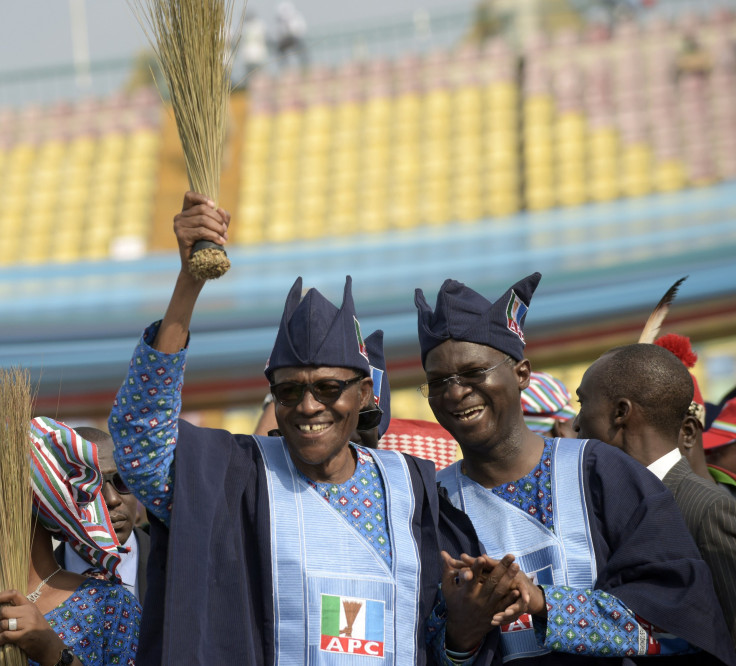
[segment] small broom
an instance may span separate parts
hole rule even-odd
[[[32,412],[32,398],[28,371],[18,368],[0,369],[0,590],[12,589],[25,590],[28,584],[32,517],[32,492],[30,478],[30,458],[31,454],[30,427]],[[7,644],[0,648],[0,664],[8,666],[27,666],[28,658],[16,645]]]
[[[233,56],[237,45],[230,45],[228,37],[233,14],[234,0],[127,0],[154,50],[167,84],[188,173],[190,188],[214,201],[218,199],[223,148],[226,136]],[[200,241],[195,244],[189,263],[191,274],[198,279],[212,279],[220,277],[230,268],[230,262],[222,246],[208,241]],[[244,14],[239,20],[242,27]]]

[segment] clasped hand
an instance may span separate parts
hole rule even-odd
[[[519,567],[513,555],[507,554],[499,562],[486,555],[475,557],[463,554],[460,560],[453,559],[449,554],[442,551],[443,571],[442,588],[448,611],[446,643],[449,648],[461,651],[471,650],[479,644],[487,633],[496,627],[509,624],[525,614],[542,615],[546,613],[544,594]]]

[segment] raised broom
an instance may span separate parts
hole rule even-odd
[[[237,46],[230,43],[229,37],[235,0],[128,0],[154,51],[168,87],[175,119],[185,158],[190,189],[207,196],[213,201],[218,201],[222,157],[227,128],[229,96],[232,88],[231,77],[233,58]],[[189,262],[190,271],[198,279],[220,278],[231,266],[223,247],[208,241],[199,241],[194,247]],[[243,14],[239,21],[242,28]]]
[[[32,413],[32,398],[28,371],[17,368],[0,369],[0,590],[14,589],[26,590],[28,583],[31,537],[32,513],[32,491],[30,479],[30,424]],[[9,644],[0,647],[0,663],[4,666],[27,666],[28,658],[17,646]]]

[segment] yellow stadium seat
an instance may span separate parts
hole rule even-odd
[[[525,142],[524,147],[524,157],[528,167],[542,166],[547,165],[551,167],[556,157],[554,146],[550,141],[545,142],[541,141],[535,142]]]
[[[520,178],[518,170],[514,169],[497,169],[489,172],[485,180],[489,191],[496,193],[509,192],[515,193],[518,191]]]
[[[480,146],[482,152],[489,156],[494,157],[497,155],[503,155],[501,161],[506,162],[511,160],[515,162],[518,158],[518,136],[516,132],[508,131],[498,131],[489,133],[484,136]]]
[[[654,167],[654,181],[656,189],[662,192],[667,192],[676,191],[684,188],[687,181],[686,169],[684,164],[679,160],[674,159],[661,162]]]
[[[475,112],[479,113],[483,106],[483,91],[478,85],[469,85],[457,88],[452,94],[452,99],[453,113],[458,113]]]
[[[295,228],[292,221],[283,221],[277,218],[276,218],[264,229],[264,240],[273,243],[279,243],[292,241],[295,237]]]
[[[555,205],[556,199],[554,189],[551,185],[548,186],[538,185],[533,187],[529,186],[526,190],[526,201],[527,207],[531,210],[536,211],[549,209]]]
[[[551,95],[541,94],[543,95],[527,95],[523,101],[523,111],[526,122],[535,121],[543,122],[552,118],[555,110],[555,103]]]
[[[507,216],[515,213],[520,210],[520,202],[518,194],[512,190],[500,191],[496,194],[494,194],[487,198],[487,211],[489,215],[496,217]]]
[[[424,96],[423,103],[425,111],[428,115],[437,116],[449,116],[452,108],[452,97],[449,89],[440,88],[436,88],[428,91]]]
[[[305,131],[310,132],[329,132],[333,121],[333,109],[326,105],[321,104],[310,106],[304,111],[304,119]]]
[[[620,194],[619,189],[618,178],[614,177],[608,178],[600,177],[591,179],[588,185],[588,189],[591,199],[598,202],[610,201],[618,198]]]
[[[498,113],[499,117],[516,118],[517,116],[519,93],[517,86],[511,83],[496,83],[486,87],[485,100],[488,108],[494,116]]]
[[[264,226],[263,224],[245,224],[238,232],[237,241],[239,244],[247,246],[253,246],[264,242],[265,237]]]
[[[390,221],[391,227],[397,229],[410,229],[419,225],[421,221],[419,213],[416,206],[408,206],[396,205],[391,208]]]
[[[485,111],[484,120],[484,125],[486,133],[497,132],[512,132],[517,133],[519,126],[519,116],[515,109],[494,109]]]
[[[625,196],[641,196],[652,191],[652,157],[651,150],[648,146],[641,144],[633,144],[622,149],[621,156],[621,190]]]
[[[388,229],[388,218],[385,209],[381,209],[362,207],[359,211],[356,220],[356,231],[360,233],[380,233]]]
[[[524,176],[527,186],[532,188],[539,187],[546,187],[551,186],[554,181],[556,172],[552,167],[550,163],[540,163],[538,164],[528,164],[524,174]]]
[[[561,179],[556,189],[559,203],[564,206],[576,206],[584,203],[587,199],[587,190],[585,182],[582,178],[569,178],[567,179]]]

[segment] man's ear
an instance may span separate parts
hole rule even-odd
[[[520,391],[522,391],[529,386],[531,375],[531,365],[528,359],[525,358],[514,365],[513,370],[517,377]]]
[[[361,380],[359,387],[360,387],[360,408],[363,409],[372,405],[374,399],[373,388],[373,381],[371,377],[366,377]]]
[[[700,424],[694,416],[688,415],[683,420],[680,429],[678,441],[679,447],[689,450],[695,446],[697,442],[697,436],[700,429]]]
[[[633,416],[634,410],[634,404],[627,398],[619,398],[614,402],[613,423],[615,427],[620,428],[629,423]]]

